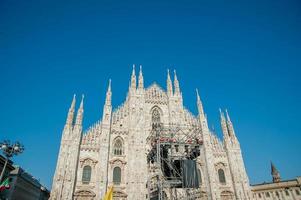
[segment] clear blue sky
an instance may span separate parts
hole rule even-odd
[[[146,87],[155,81],[165,88],[167,68],[176,69],[183,93],[184,103],[193,113],[197,114],[195,88],[199,89],[209,121],[209,125],[215,127],[217,134],[221,137],[218,108],[228,108],[240,141],[250,182],[254,184],[270,180],[270,161],[272,160],[278,168],[283,178],[288,179],[301,175],[301,130],[300,126],[301,100],[300,86],[301,64],[301,4],[299,0],[267,1],[152,1],[148,2],[136,1],[25,1],[1,0],[0,6],[0,139],[20,140],[26,147],[25,152],[13,160],[17,163],[50,187],[56,163],[61,134],[73,93],[86,95],[85,104],[84,125],[85,129],[101,117],[108,78],[112,78],[113,103],[115,107],[125,100],[132,64],[143,65]]]

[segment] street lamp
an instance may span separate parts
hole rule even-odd
[[[0,148],[5,156],[5,163],[1,173],[0,179],[0,183],[1,183],[9,158],[14,157],[12,156],[17,155],[23,152],[24,151],[24,147],[21,143],[17,142],[16,142],[13,144],[10,143],[10,141],[6,140],[2,142],[0,142]]]

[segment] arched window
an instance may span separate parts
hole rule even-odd
[[[219,169],[218,171],[219,181],[220,183],[225,184],[226,182],[224,171],[223,169]]]
[[[117,185],[119,185],[121,182],[121,168],[119,167],[115,167],[113,170],[113,183]]]
[[[91,166],[87,165],[88,166],[84,166],[83,171],[82,177],[82,181],[84,184],[88,184],[90,182],[91,178],[91,169],[92,171]]]
[[[199,169],[197,170],[198,174],[199,185],[203,184],[202,183],[202,177],[201,170]]]
[[[157,124],[161,122],[160,117],[160,113],[158,108],[154,108],[152,112],[152,122],[153,124]]]
[[[119,138],[118,138],[114,141],[113,148],[113,154],[119,156],[123,154],[122,144],[122,140]]]

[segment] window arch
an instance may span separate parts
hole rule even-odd
[[[82,177],[82,181],[84,184],[88,184],[90,182],[91,178],[91,173],[92,169],[91,166],[87,165],[85,167],[84,165]]]
[[[121,138],[116,138],[118,139],[115,139],[113,146],[113,154],[118,156],[123,155],[123,142]]]
[[[220,183],[225,184],[226,183],[225,174],[223,169],[219,169],[218,171],[219,181]]]
[[[203,184],[202,183],[202,177],[201,170],[199,169],[197,170],[198,174],[199,185]]]
[[[119,167],[115,167],[113,170],[113,183],[117,185],[119,185],[121,182],[121,168]]]
[[[152,122],[153,124],[157,124],[161,122],[161,120],[159,108],[155,107],[152,111]]]

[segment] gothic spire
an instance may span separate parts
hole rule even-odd
[[[175,94],[178,94],[179,96],[180,92],[179,81],[178,81],[176,73],[176,70],[174,70],[174,82]]]
[[[80,105],[79,110],[83,110],[83,104],[84,98],[84,94],[82,94],[82,97]]]
[[[107,88],[106,97],[105,104],[107,105],[111,105],[111,98],[112,94],[111,89],[111,79],[109,79],[108,90]]]
[[[199,94],[198,89],[196,88],[197,102],[197,104],[199,115],[204,115],[203,105],[202,104]]]
[[[227,121],[232,123],[229,115],[227,109],[225,110],[226,112]]]
[[[227,120],[226,124],[227,122],[227,126],[229,134],[232,138],[232,139],[236,139],[236,138],[232,122],[231,121],[230,117],[226,108],[226,114]]]
[[[172,82],[170,76],[169,69],[167,69],[167,90],[168,96],[172,96],[173,94]]]
[[[104,103],[103,112],[102,123],[108,125],[110,123],[112,107],[112,98],[111,83],[111,79],[109,79],[108,88],[106,94],[105,105]]]
[[[144,87],[144,81],[142,71],[142,65],[140,65],[139,78],[138,87],[139,89],[143,89]]]
[[[220,114],[221,126],[224,138],[226,141],[229,137],[229,135],[226,121],[224,113],[220,110],[222,109],[219,109]]]
[[[82,125],[83,115],[84,110],[83,107],[84,95],[82,95],[82,97],[79,109],[78,108],[76,119],[76,125]]]
[[[73,98],[73,99],[70,107],[68,113],[66,123],[66,125],[72,126],[74,117],[75,107],[76,100],[76,96],[74,93]]]
[[[280,174],[272,162],[271,163],[271,174],[273,178],[273,182],[280,182],[281,180]]]
[[[135,90],[136,90],[136,80],[135,69],[135,65],[133,65],[133,68],[131,78],[131,88]]]

